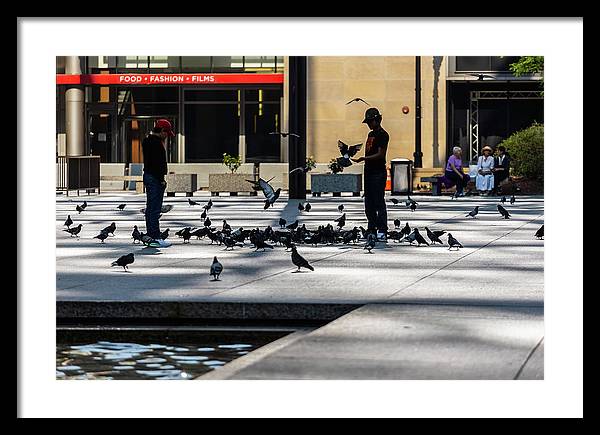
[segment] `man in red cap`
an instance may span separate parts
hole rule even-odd
[[[155,123],[152,132],[143,140],[142,145],[144,164],[144,170],[143,181],[145,186],[147,199],[145,215],[147,235],[153,240],[146,245],[154,247],[167,247],[171,245],[169,242],[160,238],[159,216],[161,211],[166,182],[164,177],[167,173],[166,144],[167,137],[171,137],[175,136],[170,122],[165,119],[158,119]]]

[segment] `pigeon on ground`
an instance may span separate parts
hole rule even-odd
[[[412,204],[418,205],[418,203],[409,196],[411,195],[407,195],[407,200],[405,202],[406,207],[408,207],[410,208]]]
[[[304,209],[307,213],[308,212],[310,211],[312,207],[310,203],[307,202],[304,207]]]
[[[230,225],[225,221],[227,220],[223,220],[222,231],[231,231],[232,229]]]
[[[124,203],[117,206],[117,207],[121,212],[126,206],[126,204]]]
[[[274,202],[279,198],[281,192],[281,188],[274,190],[272,186],[267,182],[261,178],[259,178],[259,183],[263,193],[265,197],[264,210],[268,209],[269,207],[273,206]]]
[[[199,205],[199,203],[195,201],[188,198],[188,202],[189,206]]]
[[[513,194],[510,199],[510,203],[511,205],[515,203],[516,199],[514,194]]]
[[[306,268],[314,272],[314,268],[309,264],[307,260],[302,257],[297,251],[296,245],[292,245],[292,252],[291,256],[292,262],[294,265],[298,267],[297,271],[295,272],[299,272],[302,267]]]
[[[73,236],[79,237],[78,235],[82,228],[82,224],[77,225],[79,226],[73,228],[69,228],[63,231],[67,232],[71,234],[71,238]]]
[[[189,227],[187,227],[183,229],[180,234],[183,239],[183,240],[184,245],[187,241],[188,244],[191,237],[191,228]]]
[[[223,244],[227,245],[226,246],[225,250],[229,249],[229,247],[232,251],[235,246],[243,247],[244,245],[240,243],[237,242],[237,241],[230,237],[227,237],[223,238]]]
[[[503,206],[499,205],[497,206],[498,210],[503,217],[505,219],[509,219],[511,215],[510,214]]]
[[[160,239],[165,240],[168,238],[169,234],[169,228],[167,228],[167,229],[160,233]]]
[[[161,213],[165,214],[166,213],[167,213],[173,209],[173,205],[169,204],[165,205],[164,204],[161,208]]]
[[[355,156],[358,151],[362,148],[362,143],[350,146],[346,144],[339,140],[338,141],[338,147],[342,156],[336,159],[338,164],[342,167],[348,167],[352,165],[350,158]]]
[[[204,219],[202,220],[206,219],[207,215],[207,212],[205,208],[201,215],[201,219]]]
[[[377,242],[377,238],[375,234],[370,232],[367,236],[367,240],[365,246],[362,248],[368,250],[368,253],[372,253],[371,250],[375,247]]]
[[[395,198],[390,198],[390,200],[394,205],[398,205],[399,204],[399,200]]]
[[[79,205],[76,205],[76,212],[77,210],[79,215],[83,210],[84,212],[84,208]]]
[[[287,222],[284,218],[280,218],[279,221],[280,228],[285,228],[285,227],[287,223]]]
[[[413,213],[415,211],[417,207],[417,203],[415,202],[411,202],[410,206],[409,207]]]
[[[214,256],[213,261],[210,268],[210,276],[212,276],[215,278],[211,281],[218,281],[219,277],[223,270],[223,265],[218,261],[216,256]]]
[[[204,226],[206,227],[210,227],[212,222],[211,222],[210,218],[207,217],[204,221]]]
[[[544,237],[544,225],[543,225],[536,231],[535,236],[535,237],[539,239],[543,239]]]
[[[400,219],[396,218],[396,220],[395,218],[393,222],[395,227],[395,228],[399,228],[401,224],[401,223]]]
[[[456,247],[458,251],[458,248],[463,248],[462,244],[457,240],[453,237],[451,233],[448,233],[448,239],[449,249],[447,250],[451,250],[451,248]]]
[[[347,102],[346,105],[348,105],[354,102],[356,102],[360,101],[364,103],[369,106],[371,105],[361,98],[357,97]]]
[[[255,251],[258,251],[258,249],[263,249],[261,250],[265,251],[265,248],[273,249],[275,248],[271,245],[265,242],[262,238],[258,237],[255,241],[255,243],[254,244],[256,248]]]
[[[105,243],[104,241],[107,237],[108,239],[108,232],[105,232],[103,229],[98,235],[93,238],[97,238],[98,239],[102,242],[100,243]]]
[[[111,263],[111,267],[116,266],[121,266],[126,270],[128,269],[128,265],[133,263],[134,261],[134,256],[133,252],[128,254],[120,257],[115,261]]]
[[[337,226],[341,229],[344,225],[345,227],[346,219],[346,213],[343,213],[343,215],[333,221],[338,222]]]
[[[415,240],[418,244],[419,247],[422,244],[429,246],[429,244],[425,239],[420,233],[417,227],[414,230],[415,236]]]
[[[209,199],[208,203],[202,207],[207,211],[211,209],[209,208],[211,208],[213,204],[212,199]]]
[[[506,201],[506,196],[502,196],[502,197],[500,201],[503,205]]]
[[[408,222],[407,222],[403,228],[400,232],[400,236],[402,237],[406,237],[407,236],[411,233],[411,229]]]
[[[69,226],[73,224],[73,222],[71,218],[69,214],[67,218],[68,219],[66,219],[64,224],[63,225],[68,227],[69,228],[71,227]]]
[[[299,223],[297,219],[296,221],[291,224],[287,225],[286,229],[293,230],[297,229]]]
[[[101,230],[102,232],[111,233],[114,237],[114,231],[116,230],[116,226],[115,222],[113,222],[108,226],[106,227]]]
[[[140,241],[141,243],[141,234],[139,230],[138,229],[137,225],[134,225],[134,228],[132,233],[133,243],[136,243],[136,241]]]
[[[344,209],[344,205],[342,204],[341,203],[338,207],[339,212],[342,213]]]
[[[434,244],[438,241],[441,245],[442,244],[444,243],[438,238],[442,235],[445,234],[445,231],[431,231],[428,227],[424,227],[427,233],[427,235],[433,245]]]
[[[88,205],[87,201],[84,200],[83,204],[81,206],[82,209],[86,209]]]
[[[479,206],[476,206],[473,210],[466,215],[465,216],[465,217],[469,217],[470,216],[474,218],[478,214],[479,210]]]
[[[306,208],[302,205],[303,204],[299,202],[298,205],[298,210],[300,211],[304,211],[305,209]]]

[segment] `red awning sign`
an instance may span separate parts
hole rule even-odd
[[[169,84],[188,85],[217,84],[283,84],[283,74],[97,74],[67,75],[61,74],[56,76],[58,85],[67,84],[109,85],[113,84],[124,85],[165,85]]]

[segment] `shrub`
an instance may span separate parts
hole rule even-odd
[[[241,160],[239,156],[233,156],[226,153],[224,153],[223,156],[223,160],[222,164],[228,167],[232,174],[242,165]]]
[[[511,158],[511,175],[520,176],[532,179],[543,180],[544,174],[544,124],[533,123],[533,125],[525,129],[515,133],[501,143],[505,147]]]
[[[306,168],[310,171],[316,167],[316,161],[315,161],[313,156],[308,156],[306,159]]]
[[[342,166],[338,164],[337,159],[333,158],[329,161],[328,167],[331,171],[334,174],[343,172],[343,168]]]

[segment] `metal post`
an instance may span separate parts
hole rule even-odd
[[[415,105],[415,152],[413,153],[414,159],[414,168],[422,168],[422,158],[423,154],[421,151],[421,60],[420,56],[416,56],[416,66],[415,73],[416,85],[415,92],[416,96]]]
[[[66,89],[65,100],[66,124],[66,145],[67,155],[74,156],[81,156],[85,154],[84,125],[84,90],[82,86],[70,86]],[[78,56],[68,56],[66,59],[66,66],[65,70],[66,74],[79,75],[81,74],[80,60]]]
[[[307,116],[306,109],[307,103],[306,99],[307,95],[306,83],[307,79],[307,57],[290,56],[289,63],[289,132],[295,133],[301,137],[288,136],[289,140],[289,162],[288,166],[290,171],[294,168],[304,166],[306,162],[306,124]],[[302,172],[296,172],[289,175],[289,199],[306,199],[306,175]]]

